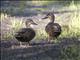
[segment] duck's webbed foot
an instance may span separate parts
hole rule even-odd
[[[24,46],[22,43],[24,42],[20,42],[20,47],[25,48],[26,47],[25,43]]]

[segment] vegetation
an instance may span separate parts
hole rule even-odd
[[[0,19],[1,25],[1,33],[0,31],[1,36],[1,40],[10,40],[14,39],[14,35],[16,31],[17,31],[21,28],[25,26],[23,20],[24,17],[20,17],[12,16],[7,13],[9,13],[13,14],[14,13],[23,13],[22,10],[23,12],[25,7],[26,8],[25,4],[27,3],[23,1],[23,5],[21,2],[15,7],[19,7],[18,9],[10,8],[11,9],[5,8],[1,8],[1,12],[0,17],[1,21]],[[56,17],[56,22],[57,20],[60,24],[62,28],[62,32],[57,41],[61,40],[59,39],[61,38],[65,38],[63,37],[68,38],[74,37],[79,38],[80,38],[80,11],[76,12],[78,11],[71,13],[60,14],[62,15]],[[67,47],[62,48],[61,50],[61,54],[60,59],[63,60],[79,60],[80,58],[80,46],[78,45],[72,44],[74,45],[71,45]],[[70,1],[65,3],[67,4],[65,6],[60,9],[59,10],[61,11],[66,9],[73,10],[79,10],[80,8],[80,4],[78,4],[80,1],[76,2],[78,1]],[[48,36],[46,32],[44,31],[46,30],[39,29],[37,30],[36,31],[36,37],[33,39],[38,40],[44,40],[42,39],[46,40]],[[39,5],[37,4],[44,6],[45,6],[54,2],[55,3],[59,0],[55,1],[51,2],[52,1],[46,1],[48,2],[43,1],[41,4],[39,0],[39,2],[34,2],[34,0],[33,0],[32,5]],[[45,10],[48,8],[36,8],[33,10]],[[12,6],[10,4],[9,7],[11,7],[14,5],[15,1],[12,5]],[[26,6],[29,7],[31,7],[31,5]],[[65,21],[62,20],[64,17]],[[29,4],[31,3],[26,2]]]
[[[77,38],[80,37],[80,26],[79,25],[80,25],[79,21],[80,22],[80,14],[79,14],[76,12],[76,13],[72,13],[70,18],[71,20],[70,20],[68,25],[64,25],[62,26],[62,32],[60,36],[62,38],[62,37],[73,37],[74,36],[74,37],[77,37]],[[6,21],[6,19],[5,20],[8,24],[7,25],[10,25],[10,27],[9,27],[12,30],[8,32],[8,31],[6,30],[7,31],[7,35],[6,38],[8,39],[9,38],[9,36],[11,37],[12,35],[11,35],[13,32],[12,31],[16,32],[18,29],[22,28],[24,26],[24,24],[22,19],[22,17],[21,20],[18,20],[17,18],[14,17],[8,17],[8,18],[11,18],[11,20],[8,21]],[[36,40],[38,40],[38,39],[44,39],[47,38],[47,35],[46,32],[43,30],[42,29],[38,29],[36,33],[38,34],[36,35]],[[4,24],[6,22],[2,21],[2,24]],[[1,17],[2,17],[2,19],[1,20],[3,19],[3,17],[1,13]],[[5,29],[8,28],[7,26]],[[11,24],[9,24],[9,21]],[[3,32],[4,30],[2,30]],[[4,35],[6,35],[6,33]],[[9,32],[11,32],[9,33]],[[11,21],[11,22],[10,22]],[[3,27],[2,27],[3,28]],[[9,35],[9,36],[8,35]]]
[[[78,45],[72,44],[74,45],[71,45],[62,49],[61,56],[60,55],[61,60],[79,60],[80,58],[80,50],[79,52],[80,49]]]
[[[62,25],[62,34],[60,36],[61,39],[62,37],[71,37],[74,36],[74,37],[80,37],[80,23],[79,22],[80,22],[80,12],[73,12],[73,13],[70,13],[66,15],[65,17],[69,17],[67,18],[68,22],[66,22],[66,24],[64,24],[64,22],[62,21],[62,17],[56,17],[56,19],[58,19],[58,22],[60,20],[62,23],[61,25]],[[1,14],[1,20],[3,20],[7,22],[7,25],[10,25],[10,27],[9,27],[11,30],[9,31],[10,33],[8,33],[8,31],[7,31],[7,36],[4,37],[7,38],[8,40],[9,36],[11,37],[12,35],[11,34],[13,34],[12,29],[15,33],[19,28],[22,28],[24,26],[24,23],[23,23],[23,17],[20,18],[19,20],[18,18],[15,17],[12,17],[8,15],[3,13]],[[44,30],[40,29],[37,30],[37,36],[36,36],[36,40],[38,40],[38,39],[44,39],[47,38],[47,35],[46,32]],[[67,7],[72,10],[74,9],[78,10],[79,8],[78,8],[78,5],[75,5],[74,2],[71,2],[71,4]],[[2,24],[5,24],[5,22],[2,21]],[[11,19],[9,21],[6,20]],[[2,28],[4,27],[2,26]],[[3,29],[2,31],[4,31]],[[4,35],[6,35],[6,33]],[[48,2],[45,2],[48,3]],[[10,23],[12,23],[10,24]],[[10,35],[8,36],[8,35]],[[34,2],[33,2],[34,3]],[[37,2],[36,3],[37,3]],[[63,16],[64,17],[64,16]],[[66,20],[66,19],[65,19]],[[8,28],[8,27],[7,27]]]

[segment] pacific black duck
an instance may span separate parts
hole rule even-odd
[[[61,27],[58,23],[54,23],[55,17],[53,13],[51,12],[50,12],[43,18],[41,19],[44,19],[49,18],[50,20],[50,22],[46,25],[45,30],[49,36],[48,39],[49,43],[50,41],[51,40],[52,40],[58,37],[61,33]]]
[[[38,24],[34,23],[32,19],[27,19],[26,23],[25,21],[26,28],[22,28],[17,32],[15,33],[15,37],[19,42],[20,40],[20,45],[23,46],[22,43],[23,42],[28,42],[26,43],[31,44],[29,42],[34,38],[36,34],[34,30],[32,29],[32,25],[36,25]]]

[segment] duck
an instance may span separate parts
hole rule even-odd
[[[24,42],[25,42],[29,43],[27,44],[30,45],[30,41],[34,38],[36,34],[33,28],[33,25],[38,25],[31,19],[27,19],[25,23],[25,26],[27,27],[19,29],[15,34],[15,38],[19,41],[20,41],[20,46],[22,47],[26,47],[26,44],[25,46],[21,44]]]
[[[55,21],[55,17],[54,13],[50,12],[46,14],[45,17],[41,18],[44,19],[50,18],[47,20],[50,20],[50,22],[46,25],[45,30],[48,35],[48,40],[50,43],[51,39],[53,42],[53,38],[54,40],[58,38],[58,37],[61,33],[62,29],[61,31],[61,26],[57,23],[53,22]]]

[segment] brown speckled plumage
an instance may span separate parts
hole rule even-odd
[[[49,36],[54,38],[55,36],[56,38],[60,35],[61,31],[61,27],[58,23],[54,23],[50,22],[50,24],[49,22],[45,28],[46,33],[47,32]]]
[[[43,19],[49,18],[50,20],[50,22],[46,25],[45,30],[49,36],[49,38],[53,39],[53,38],[57,38],[61,33],[61,27],[58,23],[54,23],[55,17],[53,13],[49,12]],[[49,40],[50,40],[51,39],[49,39]]]

